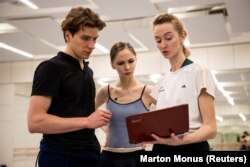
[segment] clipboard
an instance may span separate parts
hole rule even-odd
[[[164,138],[169,137],[171,133],[175,133],[177,135],[184,134],[184,133],[189,131],[189,113],[188,104],[181,104],[183,105],[172,106],[174,107],[164,108],[159,110],[155,110],[147,113],[132,115],[126,117],[126,122],[129,140],[130,144],[135,144],[143,142],[154,141],[155,139],[150,135],[153,133],[159,136]]]

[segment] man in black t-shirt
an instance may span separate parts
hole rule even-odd
[[[93,50],[99,33],[106,25],[99,17],[99,15],[87,8],[78,7],[72,8],[66,17],[61,26],[66,44],[66,48],[64,52],[60,52],[54,57],[41,63],[37,68],[34,75],[33,83],[28,112],[28,128],[31,133],[42,133],[43,137],[40,143],[40,151],[38,157],[38,161],[39,167],[53,167],[57,166],[74,167],[91,167],[96,165],[100,154],[100,146],[94,132],[95,128],[107,125],[111,116],[111,112],[104,110],[95,110],[95,106],[94,102],[95,96],[95,86],[93,78],[93,72],[86,61],[89,57]]]

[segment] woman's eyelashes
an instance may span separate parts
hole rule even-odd
[[[134,60],[130,60],[128,61],[130,64],[134,63]]]
[[[120,66],[124,64],[124,62],[118,62],[117,65]]]
[[[126,62],[118,62],[117,65],[120,66],[124,65]],[[130,64],[134,63],[134,60],[129,60],[128,63]]]
[[[155,39],[156,43],[160,43],[161,41],[161,39],[156,37]]]
[[[173,37],[171,36],[173,35],[168,34],[166,35],[164,35],[164,40],[170,41]]]
[[[164,37],[166,36],[163,37],[164,41],[171,41],[172,39],[172,35],[171,37],[169,36]],[[154,40],[157,42],[155,43],[161,43],[162,41],[162,39],[158,38]]]

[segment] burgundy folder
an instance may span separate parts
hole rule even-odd
[[[150,135],[153,133],[161,137],[169,137],[171,132],[175,133],[177,135],[182,134],[188,131],[189,129],[189,123],[188,104],[182,104],[184,105],[180,105],[162,109],[153,111],[146,113],[133,115],[126,117],[126,123],[128,132],[129,140],[130,143],[133,144],[150,141],[154,141],[155,139]]]

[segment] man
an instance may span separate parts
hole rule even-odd
[[[72,8],[66,17],[61,26],[66,44],[66,48],[64,52],[59,52],[56,56],[49,60],[42,62],[36,69],[34,76],[32,91],[29,104],[28,115],[28,128],[31,133],[42,133],[43,137],[40,143],[40,151],[38,157],[38,161],[39,167],[53,167],[57,166],[72,167],[90,167],[95,166],[98,160],[100,152],[100,146],[94,132],[94,129],[108,124],[111,115],[110,111],[100,110],[95,111],[95,106],[94,102],[95,94],[95,86],[93,78],[93,72],[85,60],[88,59],[94,48],[99,33],[106,25],[99,17],[99,15],[87,8],[78,7]]]

